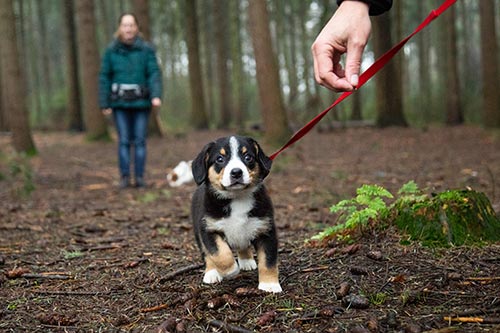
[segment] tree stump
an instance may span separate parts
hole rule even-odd
[[[401,199],[395,202],[392,208],[392,215],[394,224],[409,236],[411,241],[419,241],[426,246],[440,246],[480,244],[484,242],[491,242],[500,241],[500,219],[496,215],[487,196],[483,193],[470,190],[450,190],[438,194],[432,197],[416,200],[409,200]]]

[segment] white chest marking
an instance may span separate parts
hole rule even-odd
[[[207,219],[207,226],[209,230],[223,232],[229,245],[234,249],[246,249],[251,245],[251,241],[255,239],[257,235],[268,230],[270,223],[267,219],[263,219],[247,216],[254,204],[254,199],[248,196],[247,198],[235,199],[230,203],[231,211],[231,215],[225,218],[217,220],[211,218]]]

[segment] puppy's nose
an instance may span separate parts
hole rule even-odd
[[[231,179],[236,180],[237,180],[241,179],[243,175],[243,171],[239,168],[233,168],[230,173]]]

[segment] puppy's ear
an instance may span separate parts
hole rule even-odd
[[[272,164],[272,160],[265,154],[260,146],[255,140],[251,139],[253,143],[257,153],[257,158],[256,158],[262,171],[262,179],[264,179],[269,173],[271,169]]]
[[[192,169],[193,177],[197,185],[200,185],[206,180],[208,171],[208,164],[209,152],[215,143],[212,142],[207,144],[192,162]]]

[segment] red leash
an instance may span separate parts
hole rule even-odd
[[[394,56],[413,36],[419,32],[456,2],[456,0],[445,0],[443,4],[438,8],[432,11],[424,21],[408,36],[379,58],[364,72],[360,75],[357,90],[362,86],[382,68],[391,60]],[[307,134],[327,113],[346,98],[352,94],[352,92],[344,92],[338,99],[333,102],[333,104],[319,114],[303,127],[295,133],[285,145],[270,156],[272,160],[287,148]]]

